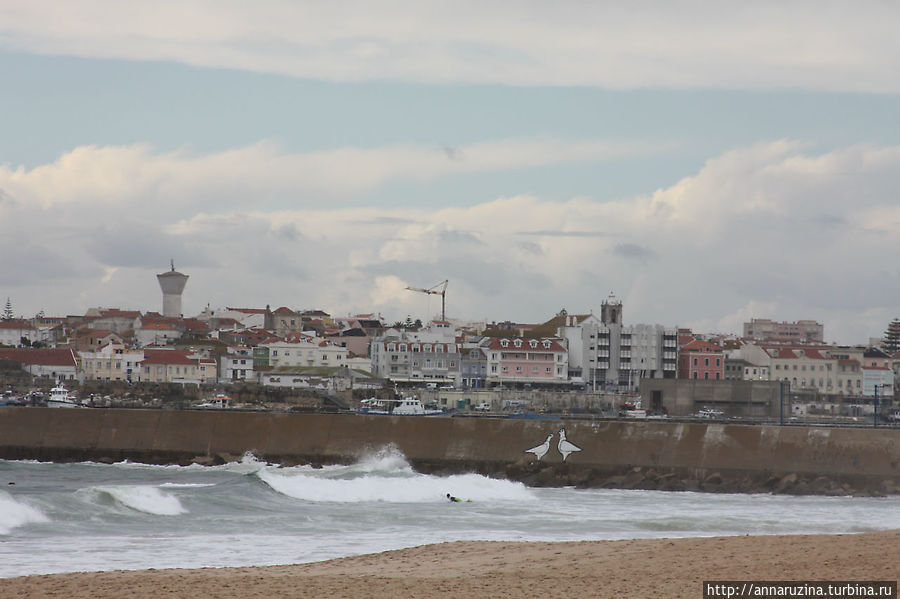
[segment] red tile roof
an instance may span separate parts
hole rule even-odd
[[[0,320],[0,328],[4,329],[23,330],[34,330],[34,328],[29,322],[22,320],[14,319],[12,320]]]
[[[0,359],[8,359],[30,365],[59,366],[75,366],[75,359],[71,350],[67,349],[58,349],[0,348]]]
[[[145,359],[140,363],[145,364],[173,365],[197,365],[197,359],[189,358],[190,352],[182,350],[145,350]]]

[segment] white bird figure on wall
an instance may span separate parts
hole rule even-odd
[[[559,436],[560,436],[557,447],[563,458],[563,461],[566,461],[567,457],[572,453],[581,451],[581,448],[568,441],[566,437],[565,429],[560,429]]]
[[[529,452],[534,454],[539,462],[549,450],[550,446],[550,442],[554,434],[549,434],[544,443],[540,445],[526,450],[525,453]]]

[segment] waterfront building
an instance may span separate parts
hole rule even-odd
[[[794,322],[776,322],[769,319],[751,319],[751,322],[743,324],[743,334],[745,338],[761,341],[807,344],[824,343],[824,326],[813,320],[801,320]]]
[[[292,334],[283,340],[270,340],[259,345],[268,348],[268,365],[273,368],[292,367],[336,367],[345,366],[349,357],[349,353],[346,347],[342,347],[327,340],[303,334]]]
[[[640,379],[659,378],[675,378],[677,374],[678,346],[678,328],[659,325],[639,324],[623,325],[623,303],[611,294],[601,305],[601,315],[570,315],[563,311],[551,322],[556,323],[557,335],[565,340],[569,355],[568,366],[570,379],[594,390],[621,391],[632,391],[637,389]]]
[[[201,383],[199,359],[187,350],[163,349],[144,349],[144,358],[139,364],[138,381],[161,383]]]
[[[381,336],[373,340],[370,349],[370,355],[373,375],[401,383],[426,383],[451,384],[455,382],[459,374],[459,362],[460,358],[454,330],[448,323],[433,323],[430,327],[416,331],[407,330],[389,329]]]
[[[709,341],[697,339],[683,346],[679,354],[679,369],[678,374],[679,378],[705,380],[724,380],[725,355],[724,348]]]
[[[555,338],[492,337],[484,339],[481,346],[487,358],[486,386],[535,384],[556,385],[568,382],[568,353],[563,339]]]
[[[142,349],[134,349],[126,347],[123,343],[109,343],[97,349],[79,352],[83,374],[83,380],[118,381],[135,381],[139,380],[140,363],[144,360],[144,353]]]

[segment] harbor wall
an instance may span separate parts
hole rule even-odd
[[[897,493],[900,488],[900,429],[754,426],[722,423],[686,423],[655,421],[523,420],[500,418],[435,418],[321,414],[99,409],[63,409],[0,407],[0,458],[63,461],[128,459],[152,463],[206,463],[234,459],[249,451],[269,462],[326,464],[351,462],[390,445],[398,449],[419,471],[441,473],[472,471],[548,486],[572,484],[591,487],[654,488],[671,490],[768,491],[841,494],[851,492]],[[564,459],[559,446],[561,428],[577,450]],[[528,449],[540,447],[552,435],[542,459]]]

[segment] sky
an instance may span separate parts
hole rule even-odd
[[[560,312],[595,313],[612,292],[623,304],[624,322],[689,327],[698,332],[739,333],[750,318],[823,322],[827,342],[866,343],[900,315],[900,35],[900,4],[885,2],[507,2],[363,2],[160,0],[153,2],[0,0],[0,298],[20,316],[80,314],[95,306],[161,312],[162,299],[155,275],[174,267],[190,277],[182,297],[185,316],[223,307],[322,309],[336,316],[376,312],[389,321],[439,316],[440,297],[406,290],[446,284],[446,316],[467,321],[543,322]]]

